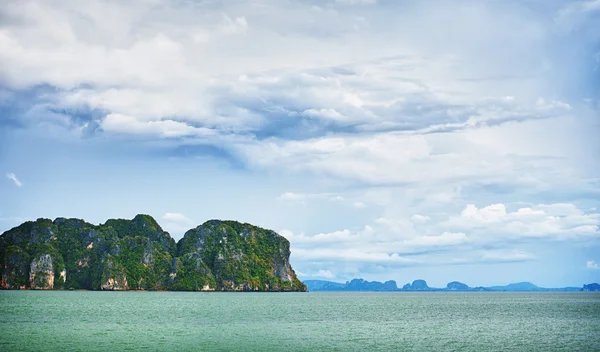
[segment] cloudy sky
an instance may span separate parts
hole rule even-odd
[[[79,217],[98,224],[109,218],[131,218],[138,213],[152,214],[176,240],[188,229],[211,218],[240,220],[276,230],[292,243],[292,264],[302,279],[348,280],[355,277],[406,282],[421,278],[438,287],[457,279],[473,286],[528,281],[544,286],[576,286],[600,280],[600,1],[524,0],[487,1],[297,0],[87,0],[0,0],[0,232],[37,217]]]

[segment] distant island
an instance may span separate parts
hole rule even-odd
[[[132,220],[112,219],[100,225],[94,225],[79,219],[58,218],[54,220],[44,219],[26,222],[0,235],[0,287],[4,289],[77,289],[100,290],[162,290],[185,291],[306,291],[306,287],[297,277],[289,262],[290,250],[289,241],[273,231],[248,224],[231,221],[211,220],[186,232],[183,238],[177,243],[150,215],[137,215]]]
[[[343,283],[320,280],[306,280],[304,281],[309,291],[362,291],[385,292],[408,291],[408,292],[423,291],[501,291],[513,291],[517,292],[538,291],[566,291],[570,292],[577,291],[600,291],[600,284],[594,283],[580,287],[547,288],[539,287],[529,282],[522,282],[510,284],[505,286],[477,287],[471,287],[466,284],[455,281],[448,283],[445,288],[437,288],[429,287],[425,280],[415,280],[411,283],[407,283],[401,288],[398,287],[395,281],[391,280],[383,283],[376,281],[369,281],[359,278]]]

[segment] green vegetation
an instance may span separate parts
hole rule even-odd
[[[214,280],[216,286],[224,290],[271,291],[305,291],[305,286],[298,280],[289,263],[289,242],[274,232],[251,225],[232,221],[211,220],[200,226],[187,232],[178,244],[178,255],[183,258],[182,267],[185,275],[186,270],[197,270],[201,276]],[[178,274],[175,279],[176,284],[186,290],[191,290],[195,289],[196,282],[188,280],[187,276]]]
[[[58,218],[54,221],[43,219],[25,223],[6,232],[0,236],[0,268],[2,288],[110,289],[177,290],[195,291],[203,290],[288,291],[303,291],[307,288],[297,278],[289,263],[289,242],[275,232],[239,222],[212,220],[187,232],[177,244],[150,215],[138,215],[132,220],[112,219],[101,225],[93,225],[79,219]],[[50,278],[51,274],[55,277],[52,286]]]

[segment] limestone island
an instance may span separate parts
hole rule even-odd
[[[131,220],[111,219],[100,225],[94,225],[79,219],[41,219],[26,222],[0,235],[0,288],[5,289],[76,289],[101,290],[226,291],[306,291],[306,287],[297,277],[289,262],[290,250],[289,241],[275,232],[245,223],[234,221],[211,220],[186,232],[183,238],[177,242],[149,215],[137,215]]]

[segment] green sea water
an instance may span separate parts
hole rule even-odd
[[[596,293],[352,293],[199,293],[167,292],[5,291],[0,291],[0,351],[140,351],[169,350],[196,351],[472,351],[600,351],[600,294]]]

